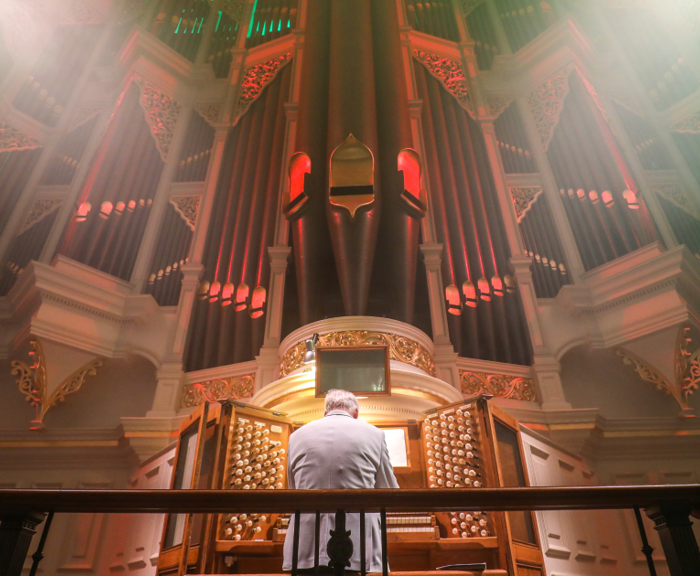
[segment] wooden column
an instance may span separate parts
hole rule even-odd
[[[689,504],[671,504],[652,507],[645,509],[647,516],[654,521],[656,530],[659,534],[671,576],[697,576],[700,572],[700,551],[692,527],[692,523],[689,518],[693,507]]]
[[[36,527],[45,519],[45,512],[25,512],[0,515],[0,576],[21,576],[22,571],[33,536],[36,532]]]

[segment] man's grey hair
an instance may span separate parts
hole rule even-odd
[[[326,393],[325,400],[325,411],[329,412],[333,410],[343,410],[351,413],[359,410],[359,404],[354,394],[350,391],[339,389],[331,389]]]

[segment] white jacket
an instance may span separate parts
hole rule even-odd
[[[363,421],[354,419],[345,410],[330,411],[324,418],[305,425],[290,436],[288,455],[288,488],[308,490],[335,489],[399,488],[391,464],[384,434],[380,429]],[[381,539],[379,514],[366,514],[366,566],[368,572],[381,572]],[[315,514],[302,514],[300,525],[298,568],[314,568]],[[350,530],[354,548],[349,570],[360,571],[360,514],[347,514],[346,529]],[[328,565],[329,558],[325,548],[330,537],[329,531],[335,528],[335,513],[321,514],[320,535],[320,565]],[[293,552],[294,518],[292,516],[284,545],[284,570],[291,570]]]

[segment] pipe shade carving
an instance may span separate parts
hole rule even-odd
[[[32,349],[30,353],[35,359],[31,366],[20,360],[14,360],[11,364],[12,368],[11,374],[17,376],[17,382],[20,391],[28,402],[36,409],[36,418],[32,421],[30,429],[35,430],[40,430],[44,428],[44,418],[50,409],[65,401],[66,397],[79,391],[88,376],[93,376],[97,374],[97,370],[102,364],[102,359],[98,358],[90,361],[68,376],[50,394],[48,390],[48,380],[46,363],[44,353],[39,339],[31,341]]]

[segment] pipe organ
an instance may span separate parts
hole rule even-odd
[[[379,428],[403,440],[400,451],[391,455],[395,473],[401,488],[453,489],[528,485],[527,473],[523,462],[517,422],[489,403],[487,395],[429,410],[418,420],[375,422]],[[251,490],[280,490],[287,486],[286,450],[290,435],[303,424],[292,421],[282,413],[229,401],[199,406],[181,425],[174,467],[172,488]],[[530,512],[490,512],[474,510],[458,510],[448,513],[395,513],[387,515],[387,535],[389,558],[392,570],[430,570],[447,565],[483,563],[489,569],[501,569],[512,575],[541,573],[542,560],[534,517]],[[189,572],[221,574],[270,573],[281,572],[282,548],[289,524],[289,514],[235,514],[223,510],[218,515],[171,515],[165,520],[162,550],[158,565],[158,576]]]

